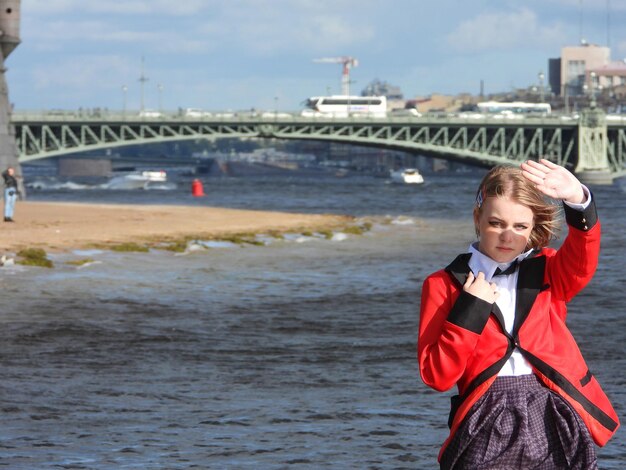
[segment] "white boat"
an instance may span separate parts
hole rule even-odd
[[[424,182],[424,179],[417,169],[411,168],[407,168],[403,169],[391,171],[390,175],[392,182],[398,183],[415,184],[420,184]]]
[[[141,171],[115,176],[104,186],[109,189],[145,189],[149,183],[162,183],[167,181],[167,175],[165,171]]]

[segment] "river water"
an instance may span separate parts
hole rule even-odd
[[[207,179],[204,183],[207,198],[192,199],[187,180],[174,187],[143,191],[106,191],[99,189],[50,189],[30,192],[30,200],[47,200],[204,205],[304,212],[351,214],[373,223],[372,230],[363,235],[336,236],[334,240],[293,235],[264,246],[222,247],[183,255],[160,251],[125,254],[97,251],[54,255],[54,270],[16,266],[0,269],[2,336],[0,340],[2,419],[0,430],[0,466],[12,469],[240,469],[326,468],[349,469],[434,469],[439,448],[447,433],[448,393],[437,393],[424,386],[418,377],[415,353],[420,285],[427,274],[444,266],[472,241],[471,206],[480,175],[429,176],[424,186],[394,185],[376,178],[310,179]],[[623,238],[626,230],[625,186],[617,185],[592,188],[597,199],[604,231],[600,268],[589,287],[570,304],[570,325],[587,359],[622,418],[626,407],[625,376],[626,317]],[[621,428],[609,445],[598,451],[602,469],[626,468],[625,435]],[[96,262],[79,268],[63,263],[87,255]]]

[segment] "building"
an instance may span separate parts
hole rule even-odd
[[[406,101],[405,106],[406,108],[412,107],[417,109],[420,113],[437,112],[455,112],[464,105],[477,102],[477,100],[467,93],[464,93],[454,96],[438,94],[433,94],[427,97],[418,97]]]
[[[592,86],[596,89],[603,89],[619,87],[626,85],[626,62],[622,61],[613,62],[597,67],[591,68],[587,70],[586,83]]]
[[[557,58],[550,58],[548,61],[548,86],[551,91],[553,95],[557,96],[561,95],[561,57]]]
[[[404,102],[402,90],[399,86],[389,84],[388,82],[377,79],[373,79],[361,92],[361,96],[385,96],[387,99],[387,106],[388,110],[404,107]]]
[[[379,80],[380,79],[374,79],[362,90],[361,95],[364,96],[386,96],[388,100],[403,100],[403,94],[399,86],[389,84],[388,82]]]
[[[589,80],[591,70],[600,69],[610,64],[610,48],[587,43],[583,40],[580,46],[567,46],[561,49],[559,87],[558,94],[561,96],[575,96],[585,94],[586,89],[585,85],[589,86],[591,84]],[[556,71],[556,63],[554,58],[549,63],[550,77],[548,78],[553,89],[555,84],[554,75]]]

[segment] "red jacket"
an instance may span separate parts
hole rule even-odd
[[[491,386],[503,364],[507,361],[515,347],[519,349],[543,383],[570,403],[584,421],[596,443],[602,447],[619,427],[618,418],[609,401],[587,366],[574,339],[566,325],[566,305],[588,282],[595,272],[600,246],[600,226],[593,201],[584,212],[564,207],[569,232],[560,249],[545,248],[532,254],[520,263],[517,287],[515,323],[511,335],[506,332],[502,315],[489,303],[461,290],[470,268],[468,264],[471,254],[460,254],[448,267],[429,276],[424,282],[422,290],[418,344],[418,358],[420,373],[425,384],[439,391],[446,391],[456,384],[460,394],[454,398],[450,419],[450,435],[442,447],[440,456],[470,408]]]

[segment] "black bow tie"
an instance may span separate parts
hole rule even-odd
[[[515,262],[511,263],[509,267],[508,267],[504,270],[502,270],[498,267],[495,271],[492,277],[498,276],[501,275],[509,275],[514,273],[517,267],[517,261],[513,261]]]

